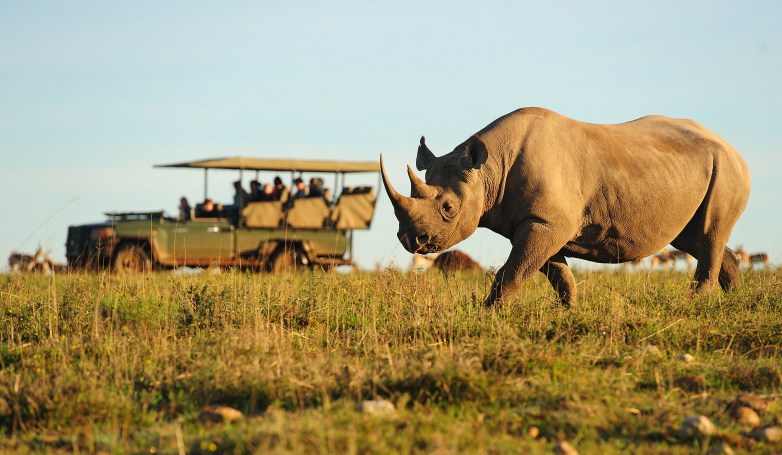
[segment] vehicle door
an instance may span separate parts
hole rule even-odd
[[[201,220],[197,219],[179,224],[174,233],[174,255],[180,264],[210,265],[234,258],[234,228],[228,221],[207,219]]]

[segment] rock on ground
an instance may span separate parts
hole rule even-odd
[[[734,403],[739,406],[745,406],[750,408],[757,412],[757,413],[762,414],[768,411],[771,405],[771,402],[751,394],[744,394],[737,397]]]
[[[685,439],[690,439],[698,437],[701,438],[711,436],[716,432],[716,428],[712,422],[705,416],[701,416],[691,415],[692,416],[687,416],[683,422],[679,432],[680,436]]]
[[[562,441],[553,447],[553,452],[558,455],[579,455],[576,449],[566,441]]]
[[[365,400],[361,402],[357,405],[357,409],[362,412],[369,414],[376,415],[390,414],[395,412],[395,406],[390,401],[381,399],[382,400]]]
[[[751,408],[744,406],[735,406],[731,411],[731,417],[739,424],[743,426],[756,427],[760,426],[760,419],[757,413]]]
[[[751,434],[752,437],[757,440],[769,443],[777,443],[782,442],[782,428],[777,426],[767,426],[769,427],[758,428],[754,430]]]
[[[692,363],[695,361],[695,357],[687,353],[685,353],[678,356],[677,355],[677,360],[688,364]]]
[[[540,435],[540,431],[538,427],[534,426],[530,426],[527,432],[527,433],[530,438],[535,439]]]
[[[243,413],[233,408],[227,406],[213,405],[205,408],[199,413],[198,420],[204,424],[208,424],[228,422],[232,422],[243,418]]]

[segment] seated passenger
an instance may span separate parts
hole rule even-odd
[[[180,199],[179,211],[179,215],[178,219],[182,221],[190,221],[192,218],[192,209],[186,197],[182,196]]]
[[[280,199],[285,192],[286,192],[287,188],[283,183],[281,178],[279,176],[275,176],[274,181],[274,192],[276,199],[277,200],[281,200]]]
[[[274,190],[274,186],[270,183],[266,183],[263,187],[263,191],[259,195],[258,201],[274,201],[278,200],[275,194]]]
[[[295,188],[297,190],[292,199],[300,199],[308,197],[308,190],[306,185],[301,178],[296,178],[294,181]]]
[[[214,203],[210,198],[207,198],[197,212],[195,217],[210,218],[220,218],[220,210]]]
[[[310,183],[309,192],[307,197],[325,197],[325,191],[323,185],[323,179],[315,177],[310,179]]]
[[[260,183],[256,180],[252,180],[250,183],[250,191],[248,197],[248,202],[260,200],[261,196],[261,190]]]
[[[235,191],[233,207],[234,209],[239,210],[244,206],[249,199],[249,195],[242,187],[241,181],[235,181],[233,183]]]

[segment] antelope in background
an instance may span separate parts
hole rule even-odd
[[[416,272],[424,271],[433,268],[446,272],[460,272],[483,271],[483,268],[473,259],[467,254],[459,250],[451,250],[440,253],[433,253],[426,255],[414,254],[411,265],[410,270]]]
[[[751,254],[748,253],[740,246],[735,250],[735,254],[739,257],[740,263],[746,264],[750,269],[754,269],[753,268],[755,264],[761,264],[765,268],[770,268],[770,256],[767,252],[762,252]]]
[[[439,254],[435,253],[428,255],[422,255],[417,253],[412,255],[413,256],[410,268],[410,271],[415,272],[422,272],[428,270],[432,267],[434,260]]]
[[[664,248],[654,255],[650,257],[650,269],[651,269],[658,265],[670,264],[671,269],[675,268],[676,262],[680,259],[685,261],[687,266],[687,270],[690,270],[694,261],[694,257],[683,251],[676,249],[671,250]]]
[[[37,272],[46,273],[55,271],[60,272],[64,270],[65,266],[54,263],[49,254],[39,245],[34,255],[29,255],[24,253],[12,252],[8,259],[9,266],[12,273],[28,273]]]

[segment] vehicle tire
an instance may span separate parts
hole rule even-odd
[[[148,255],[141,246],[133,244],[127,244],[120,247],[114,258],[113,269],[115,273],[122,274],[144,273],[151,270],[152,264]]]
[[[333,264],[319,264],[312,267],[316,270],[319,270],[325,273],[329,273],[334,272],[335,268]]]
[[[300,260],[299,254],[295,248],[296,247],[280,247],[271,259],[270,267],[270,271],[275,274],[282,274],[295,273],[303,267]]]

